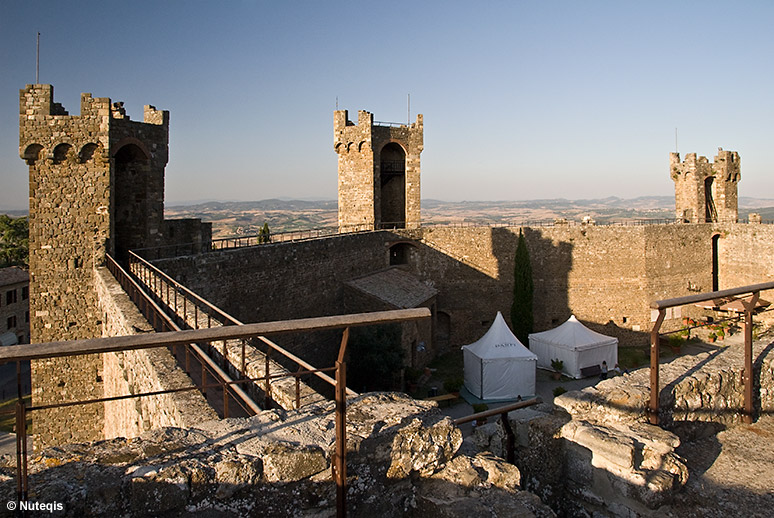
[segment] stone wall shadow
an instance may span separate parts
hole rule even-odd
[[[573,244],[569,242],[554,243],[552,239],[544,237],[540,229],[525,227],[523,231],[530,257],[534,287],[533,311],[534,321],[534,333],[555,327],[568,319],[572,313],[569,303],[569,275],[573,265]],[[512,302],[515,253],[518,241],[518,228],[492,228],[493,251],[498,263],[498,270]],[[510,323],[510,314],[505,317]]]

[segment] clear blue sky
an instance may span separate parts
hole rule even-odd
[[[332,129],[336,97],[342,109],[372,111],[378,121],[406,121],[406,95],[411,93],[411,114],[425,114],[425,150],[422,155],[422,197],[449,200],[626,197],[673,194],[667,154],[675,149],[675,127],[682,156],[692,151],[712,158],[718,147],[739,151],[742,159],[741,196],[774,197],[774,66],[774,2],[507,1],[503,2],[401,1],[376,2],[188,1],[140,2],[0,0],[0,210],[27,206],[27,168],[18,156],[18,90],[35,81],[35,37],[41,31],[40,82],[54,84],[55,100],[77,116],[81,91],[123,102],[132,119],[142,119],[143,104],[171,111],[170,159],[166,175],[166,203],[199,199],[252,200],[283,196],[336,198],[337,181]]]

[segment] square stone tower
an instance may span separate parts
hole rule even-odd
[[[685,160],[681,162],[679,153],[670,153],[670,172],[675,185],[676,219],[689,223],[722,222],[738,222],[738,183],[740,179],[740,158],[738,153],[719,148],[713,163],[709,162],[707,158],[693,153],[687,154]]]
[[[81,115],[72,117],[60,104],[53,102],[53,85],[35,84],[20,90],[20,156],[29,166],[30,335],[32,343],[90,338],[102,336],[102,319],[95,288],[95,268],[104,264],[106,252],[122,257],[129,249],[160,244],[163,215],[164,171],[168,156],[168,112],[145,106],[143,123],[131,121],[123,109],[123,103],[111,103],[110,98],[93,98],[88,92],[81,95]],[[31,367],[33,406],[103,397],[103,364],[101,354],[90,355],[33,361]],[[101,403],[70,408],[42,410],[33,414],[38,446],[99,439],[103,438],[104,407]]]
[[[420,224],[420,155],[423,149],[423,116],[418,114],[415,122],[408,125],[393,123],[374,122],[373,114],[363,110],[359,111],[357,125],[349,120],[347,110],[339,110],[334,112],[334,148],[338,156],[338,225],[340,231],[370,230],[388,228],[418,228]]]
[[[160,245],[163,218],[164,169],[168,159],[169,113],[146,105],[143,122],[130,121],[121,103],[111,103],[110,98],[94,98],[88,92],[81,95],[81,116],[70,116],[60,104],[53,102],[53,85],[36,84],[20,90],[20,156],[29,166],[29,238],[31,282],[31,330],[33,342],[88,338],[100,335],[92,279],[93,267],[103,264],[106,251],[120,257],[130,249]]]

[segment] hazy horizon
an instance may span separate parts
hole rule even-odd
[[[373,3],[240,1],[229,4],[137,1],[117,9],[109,2],[83,0],[75,4],[34,0],[3,3],[0,9],[0,178],[0,207],[24,207],[27,197],[27,169],[18,151],[18,90],[35,81],[36,35],[41,32],[40,82],[54,84],[54,99],[78,116],[81,91],[123,102],[131,119],[141,120],[145,103],[170,112],[170,157],[166,172],[166,196],[169,200],[337,197],[337,158],[333,148],[333,110],[348,109],[354,121],[360,108],[372,112],[376,120],[406,121],[424,113],[424,150],[421,159],[423,197],[444,200],[537,199],[666,196],[674,192],[669,173],[669,152],[698,153],[712,160],[718,147],[740,152],[742,164],[739,194],[774,193],[771,159],[774,72],[766,65],[774,51],[770,27],[774,14],[774,3],[678,2],[496,2],[480,4],[446,1]]]

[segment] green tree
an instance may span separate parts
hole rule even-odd
[[[511,311],[511,318],[514,334],[524,345],[528,345],[528,336],[533,330],[534,321],[533,316],[533,281],[531,263],[525,239],[520,229],[518,241],[515,254],[513,300]]]
[[[259,234],[258,242],[261,243],[270,243],[271,241],[271,234],[268,225],[269,224],[265,222]]]
[[[401,327],[397,324],[384,325],[361,328],[352,328],[348,346],[347,375],[347,385],[354,390],[360,392],[369,391],[392,390],[396,388],[403,363],[403,351],[401,345]]]
[[[28,219],[26,217],[16,218],[12,218],[4,214],[0,216],[0,267],[17,266],[27,266],[29,253],[28,247],[29,239]]]

